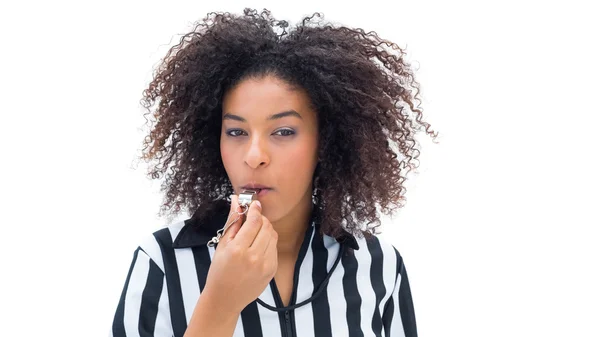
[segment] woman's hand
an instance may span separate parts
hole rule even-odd
[[[278,236],[269,220],[261,214],[262,210],[259,201],[252,201],[246,216],[246,221],[242,224],[242,217],[229,227],[219,242],[208,273],[204,292],[210,292],[211,296],[222,299],[221,304],[225,306],[222,310],[238,313],[261,294],[275,275],[278,265],[277,246]],[[231,212],[239,209],[238,197],[232,195]]]

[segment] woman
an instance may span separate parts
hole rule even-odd
[[[137,248],[114,318],[112,336],[417,336],[415,316],[406,269],[399,251],[374,235],[380,223],[378,210],[388,213],[400,207],[404,197],[403,180],[418,158],[415,135],[420,129],[435,137],[417,107],[418,87],[399,47],[369,32],[321,23],[316,14],[303,20],[297,27],[288,31],[286,21],[275,21],[268,11],[245,10],[243,15],[211,13],[170,51],[143,96],[145,108],[155,107],[153,127],[144,143],[143,158],[154,163],[149,173],[152,178],[164,177],[165,202],[160,212],[188,210],[193,216],[154,233]],[[238,194],[244,190],[254,190],[257,200],[251,203],[244,216],[239,216]],[[209,242],[228,224],[216,247]]]

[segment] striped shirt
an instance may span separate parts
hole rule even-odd
[[[360,239],[347,233],[345,237],[336,239],[320,233],[318,224],[313,221],[307,229],[295,267],[293,289],[289,307],[284,307],[273,279],[261,295],[241,312],[233,336],[262,336],[285,337],[336,336],[365,337],[374,336],[417,337],[414,308],[407,273],[402,257],[394,246],[375,236]],[[200,227],[190,219],[174,223],[148,236],[136,249],[115,314],[110,335],[114,337],[131,336],[183,336],[198,300],[202,293],[215,249],[206,245],[225,221],[226,215]]]

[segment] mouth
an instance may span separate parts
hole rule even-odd
[[[251,191],[255,192],[257,197],[259,197],[263,196],[274,189],[271,188],[263,185],[257,184],[251,184],[253,185],[247,184],[249,185],[242,186],[241,188],[242,192],[244,190]]]

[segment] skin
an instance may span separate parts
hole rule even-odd
[[[241,219],[232,224],[221,239],[218,245],[208,273],[205,287],[198,301],[185,334],[186,337],[205,336],[223,337],[232,335],[240,313],[248,304],[259,296],[278,270],[277,235],[268,219],[261,214],[260,201],[251,204],[247,214],[247,218],[243,224]],[[239,209],[237,196],[232,196],[231,210]],[[222,299],[225,293],[226,300]]]
[[[271,76],[259,79],[249,79],[242,82],[228,92],[223,99],[223,124],[221,138],[221,152],[224,165],[236,193],[240,192],[243,185],[253,181],[274,189],[252,203],[245,219],[240,219],[230,226],[218,245],[208,274],[205,288],[197,303],[185,336],[232,336],[240,312],[263,292],[274,277],[284,305],[289,305],[293,284],[293,272],[299,249],[308,225],[312,204],[312,179],[318,158],[318,131],[316,114],[310,107],[310,102],[305,92],[292,88],[284,82]],[[232,211],[238,208],[238,199],[234,194],[231,207]],[[273,120],[274,115],[293,110],[297,113],[286,113]],[[222,294],[227,294],[228,301],[222,301]]]
[[[293,88],[286,83],[272,76],[262,78],[245,80],[229,91],[225,96],[223,102],[223,120],[220,146],[223,163],[236,194],[240,193],[243,185],[253,181],[274,188],[258,198],[263,206],[263,214],[270,220],[279,235],[280,253],[292,254],[300,247],[308,223],[312,205],[312,180],[318,157],[318,124],[316,112],[311,109],[309,97],[304,91]],[[274,115],[293,110],[297,112],[273,119]]]
[[[236,194],[240,193],[244,185],[254,182],[273,188],[263,196],[257,197],[262,206],[262,213],[272,224],[279,237],[278,250],[279,267],[275,278],[281,298],[286,306],[289,302],[293,286],[293,272],[298,253],[307,227],[312,206],[312,178],[318,159],[318,127],[317,114],[311,107],[309,97],[303,90],[296,88],[273,76],[266,76],[261,78],[252,78],[243,81],[227,92],[223,99],[222,128],[220,146],[223,163]]]

